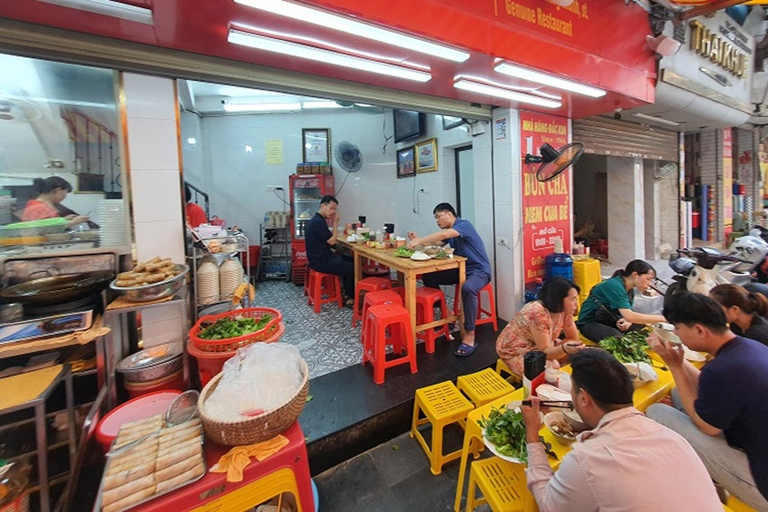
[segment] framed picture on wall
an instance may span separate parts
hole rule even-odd
[[[321,128],[312,128],[310,129],[302,129],[303,159],[303,163],[320,163],[324,162],[331,163],[330,146],[330,130]]]
[[[415,167],[417,173],[430,172],[438,171],[437,152],[437,140],[434,138],[414,144],[414,149]]]
[[[414,177],[416,173],[414,155],[414,146],[410,146],[405,148],[397,150],[397,178]]]

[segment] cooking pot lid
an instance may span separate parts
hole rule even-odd
[[[183,346],[181,342],[174,342],[160,345],[140,351],[125,358],[117,364],[116,370],[123,373],[128,373],[142,370],[171,360],[180,357],[183,352]]]

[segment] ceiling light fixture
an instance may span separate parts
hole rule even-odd
[[[395,77],[420,82],[427,82],[432,78],[430,73],[361,58],[304,45],[230,29],[228,38],[228,42],[285,55],[293,56],[304,59]]]
[[[104,15],[136,22],[151,25],[153,24],[153,14],[151,9],[136,6],[127,4],[113,0],[39,0],[43,2]]]
[[[229,113],[246,112],[271,112],[292,111],[301,110],[301,103],[281,103],[241,104],[234,104],[228,103],[224,105],[224,110]]]
[[[562,102],[547,99],[494,86],[484,84],[463,79],[459,79],[454,83],[454,87],[458,89],[502,98],[521,103],[536,105],[548,108],[558,108],[562,106]]]
[[[345,108],[334,101],[316,101],[314,102],[302,102],[302,109],[322,109]]]
[[[672,126],[679,126],[680,123],[660,118],[654,116],[641,113],[634,113],[633,116],[643,119],[652,121]]]
[[[517,78],[539,83],[575,93],[597,98],[602,97],[606,95],[606,91],[595,87],[589,86],[536,71],[510,64],[505,62],[501,62],[495,67],[495,71]]]
[[[281,0],[235,0],[235,2],[244,5],[282,16],[364,38],[449,60],[456,62],[463,62],[469,59],[470,53],[393,31],[384,29],[374,25],[353,20],[349,18],[320,10]]]

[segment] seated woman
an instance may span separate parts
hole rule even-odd
[[[507,325],[497,338],[496,347],[499,356],[516,375],[523,375],[523,357],[530,351],[539,350],[545,353],[548,359],[561,359],[583,348],[583,344],[578,341],[578,334],[573,318],[578,308],[578,297],[579,289],[573,282],[561,277],[553,277],[543,285],[539,295],[539,300],[530,302],[523,307]],[[562,332],[565,336],[564,340],[559,339]]]
[[[656,275],[654,268],[644,260],[633,260],[623,270],[619,270],[610,278],[593,287],[589,295],[582,305],[578,319],[576,323],[580,333],[590,340],[596,343],[607,337],[614,336],[621,336],[624,331],[640,329],[642,325],[666,321],[662,315],[652,315],[638,313],[632,310],[632,306],[635,288],[641,292],[646,291]]]
[[[768,299],[760,293],[750,292],[738,285],[732,284],[722,284],[714,287],[710,292],[709,296],[721,305],[731,329],[735,334],[758,341],[768,346],[768,321],[765,317],[768,313]]]
[[[65,179],[55,176],[44,179],[37,178],[33,181],[33,189],[36,199],[29,200],[22,214],[22,221],[29,221],[60,217],[60,213],[57,207],[66,197],[68,193],[72,191],[72,187]],[[88,221],[88,217],[71,214],[64,217],[70,221],[68,225],[73,225]]]

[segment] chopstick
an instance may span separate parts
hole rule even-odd
[[[573,409],[573,401],[553,401],[543,400],[538,403],[542,407],[554,408]],[[531,400],[525,400],[521,402],[521,405],[529,406],[533,403]]]

